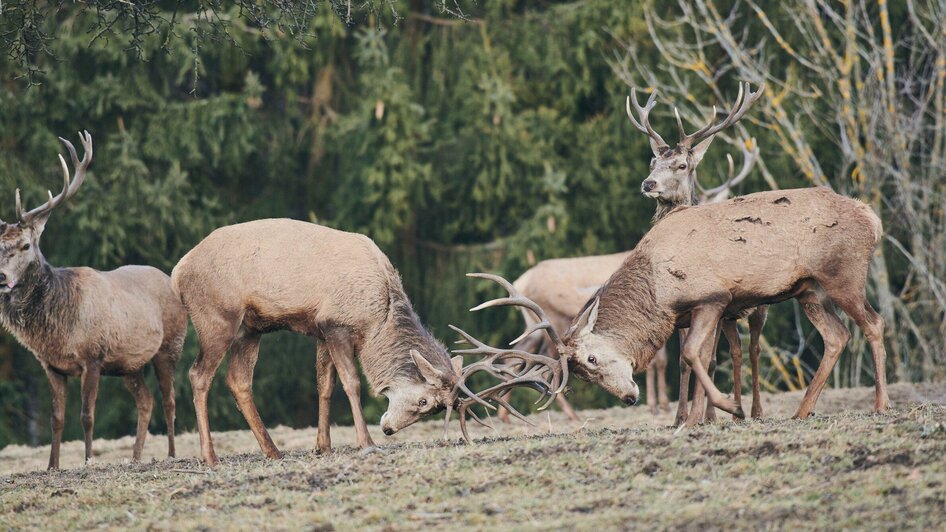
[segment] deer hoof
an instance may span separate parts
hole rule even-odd
[[[733,414],[734,419],[743,420],[746,418],[745,414],[741,406],[737,406],[735,410],[732,414]]]

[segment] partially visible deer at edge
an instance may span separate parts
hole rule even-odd
[[[48,202],[28,211],[21,210],[19,189],[16,193],[17,223],[0,222],[0,321],[39,361],[48,377],[52,400],[51,428],[53,433],[48,469],[58,469],[65,412],[67,376],[81,377],[81,422],[84,433],[85,460],[91,460],[95,407],[101,375],[122,376],[126,387],[135,398],[138,417],[133,459],[140,460],[152,412],[153,398],[143,376],[144,366],[151,361],[159,383],[168,430],[168,456],[175,456],[174,438],[175,408],[173,372],[181,353],[186,332],[186,312],[171,288],[169,277],[157,269],[146,266],[125,266],[112,271],[102,272],[86,267],[60,268],[50,266],[40,250],[40,238],[51,213],[76,193],[84,180],[93,155],[91,135],[83,131],[81,138],[85,153],[80,162],[73,144],[62,138],[76,171],[71,180],[65,159],[60,155],[64,183],[62,191],[54,197],[50,191]]]
[[[676,147],[671,148],[653,128],[649,122],[649,114],[655,105],[657,92],[653,91],[644,106],[639,105],[634,89],[626,102],[626,114],[633,125],[648,136],[654,156],[650,164],[651,173],[641,184],[642,193],[658,202],[654,220],[658,221],[678,207],[721,202],[728,198],[733,187],[746,178],[758,156],[758,149],[754,138],[750,140],[751,150],[743,145],[744,165],[739,174],[734,173],[733,158],[729,157],[730,170],[728,179],[722,184],[710,189],[703,188],[696,175],[698,165],[718,133],[736,124],[762,95],[764,86],[753,92],[747,83],[740,86],[736,100],[725,119],[717,123],[715,106],[708,124],[692,134],[685,133],[679,113],[675,108],[675,115],[680,137]],[[769,309],[763,305],[746,311],[734,319],[724,318],[720,323],[721,332],[726,336],[733,363],[733,391],[736,403],[741,405],[741,382],[742,348],[736,323],[736,319],[748,317],[750,336],[749,354],[752,371],[752,418],[759,418],[763,416],[759,385],[759,340]],[[694,388],[693,403],[688,414],[688,398],[691,366],[683,361],[681,348],[679,398],[675,425],[685,422],[690,425],[699,422],[704,414],[703,404],[704,394],[701,382],[697,382]],[[704,361],[711,376],[715,374],[716,352],[715,347],[711,359]],[[708,407],[705,411],[705,420],[715,420],[715,409]],[[680,330],[681,347],[685,342],[687,331]],[[632,101],[637,113],[636,119],[631,109]]]

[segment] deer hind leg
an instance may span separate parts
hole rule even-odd
[[[90,363],[83,368],[81,379],[81,397],[82,401],[81,410],[81,424],[83,429],[85,446],[85,462],[92,460],[92,447],[94,423],[95,403],[96,403],[100,379],[100,373],[101,369],[98,362],[96,361]]]
[[[714,344],[712,350],[708,353],[704,353],[704,357],[708,354],[708,358],[704,358],[704,362],[707,366],[708,372],[712,381],[715,382],[715,374],[717,366],[717,357],[719,341],[722,331],[722,326],[718,324],[715,334]],[[704,420],[708,423],[712,423],[716,421],[716,409],[708,402],[707,402]]]
[[[48,367],[44,367],[49,382],[50,392],[52,401],[51,418],[51,446],[48,467],[49,470],[59,469],[60,465],[60,448],[64,424],[66,393],[67,389],[66,384],[67,380],[66,376],[58,373]]]
[[[277,459],[283,457],[265,428],[253,399],[252,384],[255,366],[258,360],[260,336],[256,333],[241,329],[241,333],[234,341],[231,347],[226,378],[226,383],[236,401],[238,407],[256,438],[263,453],[270,458]]]
[[[741,409],[742,406],[742,383],[741,379],[742,357],[742,346],[735,320],[723,320],[721,323],[722,330],[727,339],[732,360],[732,383],[734,400]]]
[[[317,448],[320,453],[327,454],[331,452],[330,417],[331,401],[335,385],[335,367],[328,349],[327,342],[319,339],[317,347],[316,362],[317,386],[319,399],[318,408],[318,421]]]
[[[361,380],[354,359],[354,351],[353,344],[348,331],[342,328],[334,328],[325,332],[325,338],[328,343],[329,350],[343,387],[349,400],[359,446],[366,448],[375,445],[368,431],[360,403],[361,397]]]
[[[168,457],[172,458],[176,456],[175,443],[175,424],[176,406],[174,384],[174,371],[181,350],[168,350],[163,346],[152,362],[160,389],[162,401],[163,411],[167,427],[168,451]]]
[[[864,284],[866,275],[857,277],[858,281],[856,285],[852,283],[829,282],[823,283],[824,288],[830,298],[847,314],[851,317],[862,331],[870,344],[875,372],[875,411],[880,412],[889,407],[889,399],[886,384],[886,353],[883,341],[884,333],[884,320],[873,308],[867,300],[865,295]]]
[[[670,409],[667,391],[666,371],[668,362],[667,356],[666,345],[664,345],[657,353],[654,364],[657,375],[657,382],[658,404],[659,408],[664,411],[670,413]]]
[[[153,397],[145,382],[143,370],[124,376],[123,383],[126,389],[131,393],[135,400],[137,412],[137,420],[136,437],[133,449],[133,461],[140,462],[143,448],[148,432],[153,406]]]
[[[806,394],[796,413],[793,417],[797,419],[803,419],[809,416],[815,405],[833,369],[850,338],[850,333],[838,317],[831,302],[819,290],[813,289],[802,294],[798,297],[807,316],[822,336],[825,348],[823,356],[818,368],[807,389]]]
[[[193,323],[198,336],[199,344],[199,352],[195,361],[188,374],[192,389],[197,424],[201,447],[201,457],[204,462],[212,466],[220,463],[213,448],[207,409],[208,394],[216,372],[236,334],[237,325],[220,318],[214,320],[198,315],[191,314]]]
[[[748,317],[750,336],[749,352],[752,375],[752,404],[751,417],[754,419],[760,419],[763,415],[760,393],[759,359],[760,351],[760,338],[761,332],[767,318],[768,306],[759,306]]]
[[[691,366],[706,395],[710,405],[735,415],[739,418],[744,418],[744,414],[741,408],[733,401],[720,392],[713,382],[704,365],[703,361],[716,353],[712,352],[717,336],[718,325],[725,307],[724,305],[706,305],[695,308],[691,313],[691,327],[683,351],[685,359]],[[694,417],[691,412],[688,425]]]
[[[688,329],[679,329],[678,335],[679,339],[680,355],[679,359],[680,377],[678,400],[677,411],[674,423],[675,426],[680,426],[688,419],[688,410],[689,392],[691,368],[686,361],[683,353],[686,341]]]

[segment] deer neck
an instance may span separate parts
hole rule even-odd
[[[656,297],[653,267],[648,252],[640,246],[628,257],[622,266],[602,288],[599,294],[600,301],[598,315],[594,329],[595,333],[607,336],[615,346],[632,358],[637,371],[643,371],[673,332],[675,325],[672,310],[659,304]]]
[[[424,328],[405,295],[393,289],[389,298],[389,305],[385,319],[365,333],[359,356],[364,373],[373,390],[381,390],[405,381],[416,382],[422,379],[410,354],[410,349],[415,349],[438,369],[451,370],[450,361],[445,348]]]
[[[11,292],[0,295],[0,320],[21,342],[30,347],[36,344],[35,340],[47,341],[65,328],[70,329],[75,320],[75,306],[74,273],[70,268],[55,268],[50,265],[40,256],[27,269],[15,288]]]
[[[699,200],[696,194],[696,169],[694,168],[680,186],[680,191],[674,198],[665,200],[657,199],[657,207],[653,219],[653,223],[659,222],[671,212],[675,209],[682,206],[691,206],[699,204]]]

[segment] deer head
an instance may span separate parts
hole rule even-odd
[[[60,137],[70,154],[76,172],[71,178],[67,164],[61,153],[59,157],[62,169],[64,182],[62,191],[54,197],[52,193],[48,192],[49,201],[27,212],[22,209],[19,188],[15,194],[17,222],[11,224],[0,220],[0,293],[9,293],[13,291],[33,267],[45,261],[39,248],[40,238],[50,215],[53,210],[74,195],[83,182],[93,154],[91,135],[85,130],[79,134],[84,150],[83,159],[79,160],[74,146],[68,141]]]
[[[680,136],[677,146],[672,148],[655,132],[649,122],[649,114],[656,102],[656,91],[652,92],[645,105],[641,106],[637,101],[636,89],[632,89],[631,94],[626,101],[626,112],[629,119],[636,128],[648,135],[654,156],[650,164],[650,173],[641,186],[642,193],[664,204],[681,205],[691,205],[697,202],[696,189],[697,185],[696,170],[716,134],[738,122],[755,102],[760,98],[764,90],[764,85],[753,93],[748,82],[740,85],[736,100],[729,114],[720,122],[716,121],[717,110],[714,105],[711,118],[704,127],[691,134],[685,132],[679,112],[675,108],[675,116]],[[637,119],[631,109],[632,103],[637,112]]]
[[[380,426],[385,435],[391,435],[429,415],[434,414],[456,403],[457,399],[456,387],[463,360],[462,356],[452,357],[450,370],[437,368],[416,349],[410,349],[410,355],[421,380],[402,381],[396,386],[392,386],[378,392],[388,398],[388,406],[380,421]]]

